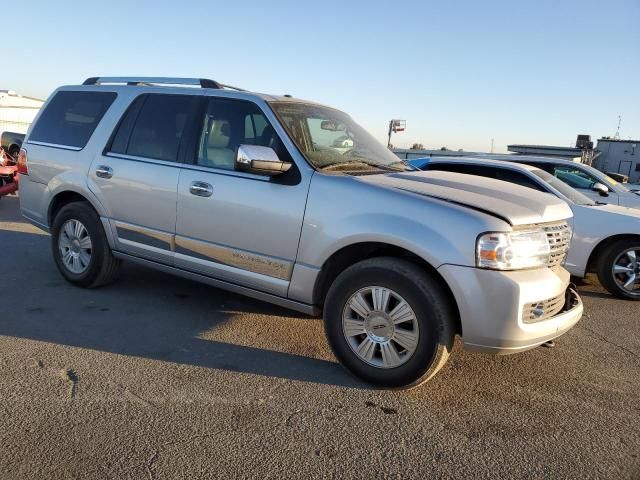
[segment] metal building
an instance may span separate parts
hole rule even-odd
[[[21,133],[26,133],[29,126],[33,121],[44,101],[36,98],[18,95],[15,91],[7,90],[0,90],[0,133],[6,131]]]
[[[627,140],[604,137],[598,140],[596,150],[598,155],[594,162],[594,166],[605,173],[610,172],[619,173],[628,176],[630,183],[640,183],[640,140]]]

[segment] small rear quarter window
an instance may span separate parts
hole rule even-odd
[[[95,92],[61,91],[56,94],[45,108],[35,125],[29,137],[29,141],[40,142],[77,148],[84,148],[107,110],[116,98],[116,92]]]

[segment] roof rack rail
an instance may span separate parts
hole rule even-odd
[[[189,78],[155,77],[89,77],[83,83],[83,85],[119,84],[134,85],[162,84],[177,85],[188,85],[199,86],[203,88],[221,89],[225,87],[230,88],[235,88],[223,85],[213,80],[201,78]]]
[[[237,87],[225,84],[219,84],[224,88],[234,90],[242,92],[246,92],[247,90]]]

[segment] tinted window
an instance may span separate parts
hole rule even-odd
[[[435,170],[440,170],[486,177],[495,179],[515,184],[540,191],[546,192],[546,190],[536,182],[523,173],[515,171],[509,169],[478,165],[460,164],[431,164],[428,169]]]
[[[117,153],[125,153],[129,155],[168,161],[178,161],[178,154],[182,140],[197,102],[197,97],[182,95],[149,94],[134,102],[123,118],[114,137],[111,151]]]
[[[145,102],[146,96],[140,96],[132,103],[118,125],[109,150],[112,152],[126,154],[130,136],[142,106]]]
[[[478,165],[458,164],[431,163],[427,166],[429,170],[437,170],[481,176],[492,178],[496,178],[495,171],[494,169],[489,169]]]
[[[547,191],[536,182],[531,179],[524,173],[506,169],[498,169],[496,173],[496,177],[497,179],[529,188],[544,192]]]
[[[209,102],[201,123],[199,146],[196,161],[197,165],[230,170],[234,168],[235,158],[238,147],[243,144],[259,145],[273,148],[282,160],[288,161],[288,154],[282,145],[275,131],[257,105],[250,102],[230,99],[212,98]]]
[[[84,148],[105,113],[116,97],[115,92],[94,92],[60,91],[53,97],[34,126],[29,140],[41,142],[80,148]]]
[[[572,188],[558,178],[542,170],[537,169],[532,171],[532,173],[558,191],[572,202],[581,205],[595,205],[595,202],[576,190]]]

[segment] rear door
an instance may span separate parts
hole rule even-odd
[[[248,144],[272,147],[282,160],[294,162],[265,115],[255,103],[238,99],[209,97],[200,114],[197,147],[190,165],[184,165],[179,178],[176,235],[176,266],[234,283],[281,296],[286,296],[298,248],[309,182],[303,179],[295,165],[286,173],[272,178],[233,170],[235,154],[239,145]]]
[[[188,132],[198,100],[196,95],[150,93],[138,96],[126,111],[105,150],[95,158],[89,172],[89,184],[108,212],[108,219],[116,244],[116,250],[168,264],[173,264],[173,238],[175,233],[177,194],[177,188],[182,158],[188,142]]]

